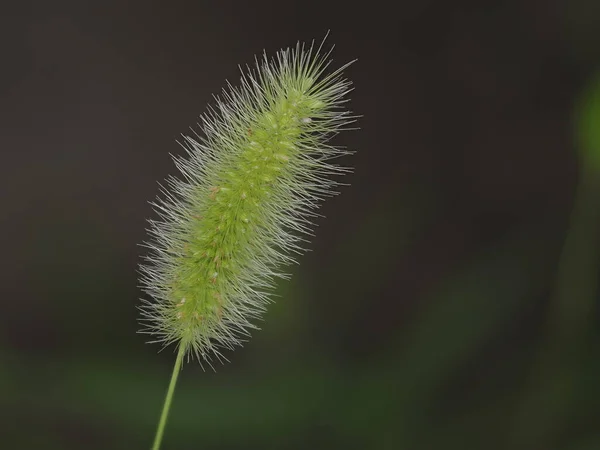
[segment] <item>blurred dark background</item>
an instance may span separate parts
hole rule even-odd
[[[340,135],[335,143],[358,150],[348,161],[355,169],[341,195],[324,204],[317,234],[289,282],[283,282],[261,328],[243,348],[226,354],[232,363],[204,372],[197,363],[184,366],[164,440],[164,449],[600,449],[600,340],[597,309],[598,198],[585,182],[574,132],[574,103],[600,64],[600,3],[594,0],[426,1],[368,2],[40,2],[3,3],[0,13],[0,181],[2,258],[0,288],[0,449],[146,449],[150,446],[174,359],[171,348],[160,353],[139,334],[137,271],[147,219],[155,216],[147,202],[158,194],[157,182],[176,172],[168,153],[183,154],[175,140],[191,126],[225,84],[239,80],[238,64],[252,63],[253,55],[328,36],[336,66],[358,57],[346,73],[356,85],[350,108],[362,116],[360,130]]]

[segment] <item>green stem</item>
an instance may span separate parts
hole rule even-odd
[[[163,407],[159,423],[157,429],[153,445],[151,450],[159,450],[168,416],[174,391],[180,370],[181,370],[182,363],[185,352],[185,345],[180,344],[173,371]]]

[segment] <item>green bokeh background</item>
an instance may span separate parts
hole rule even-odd
[[[175,172],[168,153],[182,153],[175,143],[229,78],[235,85],[238,64],[252,63],[252,55],[330,34],[335,65],[359,58],[346,74],[356,83],[350,108],[362,115],[361,130],[338,136],[337,143],[358,150],[347,162],[355,168],[340,196],[325,203],[311,247],[288,282],[281,282],[260,330],[243,348],[225,354],[232,362],[205,371],[196,363],[183,367],[164,440],[164,449],[559,449],[600,450],[600,346],[597,281],[600,250],[600,74],[600,9],[596,1],[447,2],[432,0],[421,2],[228,2],[35,2],[5,7],[0,81],[0,174],[2,261],[0,292],[0,449],[149,449],[174,360],[173,350],[145,344],[138,330],[137,268],[147,218],[154,217],[148,202],[159,192],[156,182]]]

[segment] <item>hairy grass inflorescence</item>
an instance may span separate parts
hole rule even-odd
[[[182,177],[169,177],[160,197],[153,204],[160,217],[158,221],[150,221],[151,240],[146,244],[151,250],[141,267],[141,283],[150,298],[142,300],[143,330],[165,345],[176,343],[184,353],[209,362],[212,355],[222,358],[219,348],[232,348],[242,342],[264,310],[275,278],[287,276],[280,269],[294,260],[294,255],[302,253],[306,235],[310,235],[317,208],[324,198],[333,194],[338,182],[330,177],[349,171],[331,160],[350,152],[329,143],[331,137],[355,120],[344,107],[351,83],[342,77],[342,72],[350,63],[327,74],[329,52],[321,53],[322,45],[317,48],[298,44],[294,49],[281,50],[271,61],[265,56],[243,74],[239,89],[228,85],[214,107],[201,117],[200,126],[202,133],[183,137],[182,146],[186,149],[187,157],[173,157]]]

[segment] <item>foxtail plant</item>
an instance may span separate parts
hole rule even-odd
[[[141,301],[143,330],[164,346],[175,344],[179,349],[153,448],[159,449],[175,384],[184,359],[194,357],[209,364],[212,357],[223,360],[220,348],[230,349],[242,343],[264,311],[276,278],[287,276],[279,270],[302,253],[306,235],[310,235],[317,208],[324,198],[333,194],[339,183],[331,178],[349,171],[331,161],[350,152],[329,143],[331,137],[347,127],[355,118],[344,107],[351,84],[341,73],[351,62],[328,74],[330,52],[322,53],[322,45],[317,48],[298,44],[294,49],[281,50],[271,61],[265,56],[242,75],[239,89],[229,85],[214,107],[201,117],[201,133],[183,137],[182,145],[188,154],[186,158],[174,157],[181,178],[167,178],[167,187],[153,204],[161,219],[150,222],[150,253],[141,266],[141,283],[149,298]]]

